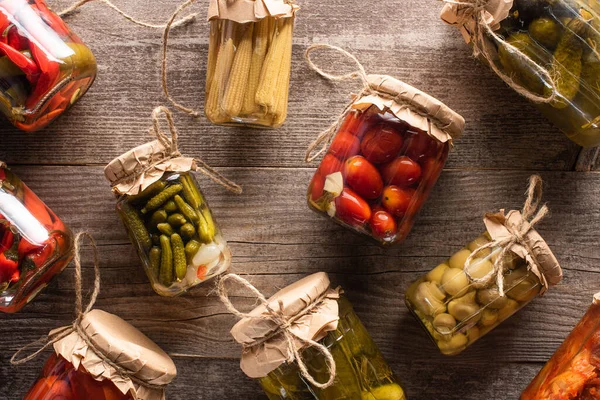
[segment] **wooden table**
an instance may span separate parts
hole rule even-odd
[[[587,309],[594,292],[600,291],[600,165],[594,161],[595,150],[583,152],[473,57],[457,31],[437,19],[441,4],[435,1],[399,0],[368,3],[351,0],[303,0],[296,28],[289,118],[283,129],[267,131],[214,127],[203,118],[195,119],[176,112],[181,148],[186,155],[198,156],[245,187],[244,195],[234,196],[201,176],[199,180],[234,254],[233,272],[249,274],[253,283],[267,295],[317,270],[328,272],[334,284],[342,286],[397,375],[402,379],[410,399],[516,399]],[[120,153],[148,140],[149,115],[155,106],[167,103],[160,89],[159,61],[162,32],[130,24],[100,2],[91,2],[66,20],[97,55],[99,70],[97,81],[87,95],[67,114],[45,131],[28,135],[2,124],[0,157],[74,230],[88,230],[101,245],[102,291],[96,307],[124,317],[158,343],[174,358],[179,374],[168,390],[168,399],[264,399],[257,384],[244,376],[238,367],[240,350],[228,333],[235,320],[211,292],[211,284],[171,300],[154,294],[114,209],[115,200],[103,175],[103,166]],[[355,53],[369,72],[394,75],[434,95],[464,116],[469,123],[409,238],[400,246],[385,250],[309,211],[304,193],[316,164],[305,164],[302,157],[309,142],[336,117],[360,83],[329,84],[310,71],[303,59],[303,50],[313,41],[340,45]],[[545,179],[545,198],[553,213],[538,226],[564,267],[564,281],[456,358],[441,356],[405,307],[403,295],[409,284],[484,230],[481,219],[484,212],[522,207],[528,176],[537,172]],[[30,306],[16,315],[0,315],[0,399],[19,399],[31,386],[49,352],[18,368],[8,362],[14,350],[73,320],[74,294],[71,266]],[[203,18],[173,32],[170,49],[170,89],[182,103],[202,108],[208,41],[207,24]],[[125,2],[116,3],[138,18],[163,23],[177,5],[177,0]],[[234,291],[234,303],[250,309],[254,301],[246,292]],[[85,275],[91,283],[90,251],[86,251]],[[337,71],[347,65],[342,57],[330,57]],[[51,3],[58,10],[68,2],[55,0]],[[205,12],[206,0],[195,9]]]

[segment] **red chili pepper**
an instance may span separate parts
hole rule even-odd
[[[31,4],[32,8],[37,11],[38,15],[61,37],[67,36],[70,34],[70,30],[62,19],[56,14],[49,9],[44,1],[36,0],[35,4]]]
[[[0,42],[0,53],[4,53],[8,58],[24,72],[28,80],[31,84],[35,85],[40,75],[40,69],[34,60],[31,59],[21,52],[13,48],[6,43]]]
[[[41,246],[30,243],[29,241],[24,238],[22,238],[19,243],[18,248],[18,252],[21,257],[23,257],[28,254],[40,248]]]
[[[20,273],[18,269],[19,265],[18,261],[13,260],[7,257],[5,252],[0,255],[0,283],[5,282],[13,282],[19,279]]]
[[[37,269],[41,268],[49,259],[52,255],[54,251],[56,241],[50,240],[42,247],[26,255],[25,256],[22,263],[24,270]]]
[[[1,241],[0,242],[0,251],[3,253],[9,249],[13,246],[14,238],[14,233],[6,226],[4,226],[5,231]]]
[[[8,45],[19,51],[28,50],[28,39],[18,33],[18,29],[14,25],[8,28],[8,32],[6,36]]]
[[[25,104],[26,108],[33,108],[39,101],[58,81],[60,74],[59,64],[57,62],[49,60],[46,55],[34,42],[30,41],[29,44],[33,59],[41,72],[32,93],[27,100]]]

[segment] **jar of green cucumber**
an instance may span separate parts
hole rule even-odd
[[[233,338],[243,346],[241,367],[245,374],[257,380],[270,400],[288,399],[351,400],[402,400],[406,398],[403,389],[377,347],[340,288],[332,289],[327,274],[321,272],[309,276],[281,290],[248,314],[235,325],[231,331]],[[231,275],[226,275],[221,281],[219,286],[222,299],[223,284]]]
[[[475,11],[478,2],[470,0],[459,4],[447,1],[441,16],[444,21],[459,27],[465,39],[474,49],[476,54],[492,67],[495,73],[520,94],[534,102],[540,111],[572,140],[581,146],[588,147],[600,145],[600,3],[594,0],[491,0]]]

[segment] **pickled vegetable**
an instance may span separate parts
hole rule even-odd
[[[211,213],[192,176],[187,173],[167,173],[161,179],[140,193],[134,196],[124,196],[120,199],[117,207],[133,242],[136,246],[152,285],[156,292],[164,296],[172,296],[180,294],[192,287],[221,273],[228,268],[231,256],[226,244],[213,220]]]

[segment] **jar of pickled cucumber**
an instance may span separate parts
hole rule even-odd
[[[498,75],[525,97],[533,101],[543,114],[576,143],[585,147],[600,145],[600,61],[598,47],[600,40],[600,4],[592,0],[510,0],[506,1],[487,1],[482,10],[465,19],[465,15],[474,8],[456,4],[446,3],[441,16],[444,21],[459,27],[466,41],[478,49],[480,57],[494,68]],[[487,23],[494,34],[483,34]]]
[[[562,270],[547,244],[534,229],[528,230],[524,237],[524,242],[512,244],[505,252],[501,244],[524,219],[519,211],[510,211],[505,217],[503,213],[486,215],[484,219],[487,230],[410,286],[406,293],[406,304],[444,355],[456,355],[511,316],[537,296],[543,294],[548,287],[559,283],[562,278]],[[502,279],[502,288],[500,291],[498,279]]]
[[[521,395],[520,400],[574,399],[591,400],[600,398],[600,382],[597,378],[600,374],[600,293],[596,293],[592,304],[580,321],[563,343],[544,367]]]
[[[257,379],[270,400],[298,398],[364,400],[405,400],[405,393],[374,342],[356,314],[347,298],[343,296],[340,288],[332,289],[327,274],[321,272],[307,277],[281,290],[267,300],[268,306],[290,324],[289,328],[284,328],[270,316],[265,304],[250,312],[250,316],[239,321],[231,331],[235,340],[244,346],[240,367],[249,377]],[[285,359],[289,349],[288,335],[282,329],[289,329],[299,352],[300,357],[312,379],[321,384],[329,381],[331,371],[322,352],[306,343],[307,339],[316,341],[330,353],[335,363],[335,376],[331,385],[323,389],[312,384],[301,371],[297,360]]]
[[[170,383],[176,375],[176,368],[170,357],[157,345],[130,324],[118,317],[100,310],[93,310],[83,316],[81,332],[74,331],[54,344],[54,352],[46,362],[39,377],[26,394],[24,400],[60,400],[64,399],[75,400],[165,400],[164,387]],[[89,338],[93,338],[92,346],[88,345]]]
[[[0,90],[0,111],[18,128],[27,131],[35,131],[48,125],[81,97],[89,88],[95,79],[97,68],[93,54],[59,17],[48,8],[44,0],[5,0],[0,3],[0,79],[2,83]]]
[[[64,269],[73,257],[73,238],[71,232],[57,216],[13,173],[7,169],[5,164],[0,162],[0,312],[17,312],[34,298],[57,275]]]
[[[196,159],[183,157],[176,151],[174,155],[170,143],[161,139],[139,146],[114,159],[105,167],[105,175],[110,182],[118,199],[117,210],[136,249],[153,289],[161,296],[175,296],[226,271],[231,263],[231,252],[218,227],[206,200],[190,171],[196,168]]]
[[[464,129],[464,119],[439,101],[411,86],[388,76],[368,75],[368,81],[371,94],[360,97],[351,105],[350,110],[342,119],[327,151],[308,188],[308,204],[313,210],[328,216],[341,225],[372,238],[384,245],[402,242],[409,233],[418,213],[439,177],[447,158],[453,140],[459,137]]]
[[[284,123],[287,114],[292,52],[292,37],[295,14],[299,7],[292,2],[276,0],[225,2],[221,0],[211,0],[209,8],[210,34],[206,87],[205,114],[212,123],[222,125],[239,125],[260,128],[278,128]]]

